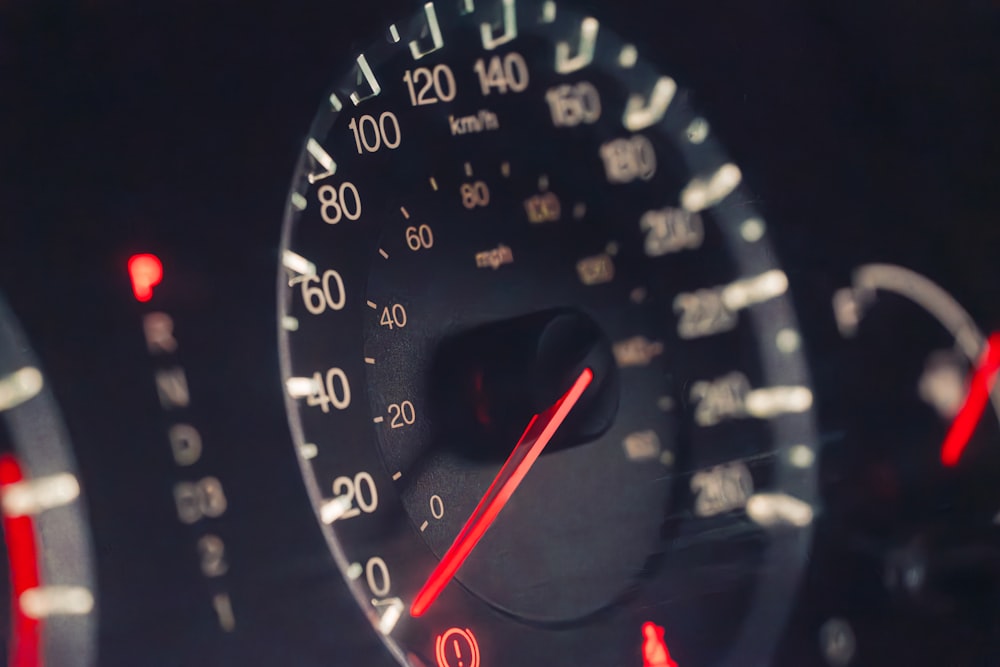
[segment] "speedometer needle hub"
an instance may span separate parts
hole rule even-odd
[[[500,513],[537,459],[594,378],[593,370],[585,367],[568,391],[546,410],[533,416],[512,452],[452,544],[417,595],[409,612],[415,617],[423,615],[452,579]]]

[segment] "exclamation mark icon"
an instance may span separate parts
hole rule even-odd
[[[480,650],[476,639],[471,630],[454,627],[437,636],[435,643],[435,656],[438,667],[480,667]]]

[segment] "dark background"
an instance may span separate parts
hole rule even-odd
[[[288,183],[310,121],[326,87],[350,56],[416,3],[239,3],[235,2],[117,3],[95,1],[76,3],[0,2],[0,286],[29,333],[60,401],[74,441],[91,515],[98,565],[102,665],[388,664],[344,589],[314,523],[288,437],[277,370],[274,312],[277,248]],[[1000,326],[1000,186],[1000,46],[997,4],[985,1],[761,2],[644,2],[584,3],[697,95],[697,100],[756,194],[793,287],[818,385],[836,382],[828,295],[863,261],[890,261],[921,271],[954,294],[986,330]],[[140,317],[151,309],[132,299],[124,265],[133,252],[156,252],[167,272],[152,304],[174,317],[180,348],[175,358],[155,359],[145,351]],[[193,527],[178,524],[171,494],[176,480],[219,476],[230,500],[226,516]],[[152,372],[178,363],[186,369],[193,405],[180,413],[163,412],[156,399]],[[196,425],[205,440],[205,457],[190,471],[175,467],[165,429],[179,419]],[[195,541],[208,531],[225,539],[230,572],[215,582],[200,576]],[[235,633],[220,632],[210,603],[213,593],[229,593],[237,620]]]

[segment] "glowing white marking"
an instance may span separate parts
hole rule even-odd
[[[574,219],[582,219],[586,214],[586,203],[579,202],[574,205],[573,211],[573,215]]]
[[[299,452],[303,459],[310,460],[314,458],[318,455],[318,448],[316,444],[312,443],[303,443],[299,448]]]
[[[316,268],[314,264],[303,257],[289,250],[284,250],[282,256],[282,263],[285,268],[295,273],[306,276],[316,276]]]
[[[663,395],[657,399],[657,408],[664,412],[669,412],[674,409],[675,403],[672,397]]]
[[[421,524],[420,529],[420,531],[423,532],[425,531],[429,524],[426,520]]]
[[[646,430],[628,434],[622,443],[627,457],[633,461],[640,461],[654,459],[658,458],[662,449],[661,444],[655,431],[651,430]]]
[[[728,163],[723,165],[707,179],[695,178],[685,187],[681,194],[681,203],[684,208],[692,212],[698,212],[716,205],[735,190],[742,180],[741,170],[734,164]]]
[[[472,13],[474,10],[474,0],[462,0],[460,7],[460,15],[466,15]]]
[[[373,365],[376,363],[375,359],[370,357],[365,357],[364,360],[366,364]]]
[[[378,252],[384,259],[388,259],[389,257],[388,253],[383,249],[379,248]]]
[[[390,24],[388,31],[390,40],[393,43],[398,43],[401,38],[399,34],[398,30],[395,24]]]
[[[730,311],[734,311],[765,302],[785,294],[788,288],[788,279],[785,273],[779,269],[772,269],[757,276],[738,280],[722,288],[721,296],[723,303]]]
[[[409,219],[410,216],[406,208],[401,206],[400,210],[405,219]]]
[[[373,418],[373,422],[376,423],[383,423],[384,421],[384,417],[380,416],[378,416]]]
[[[352,580],[357,580],[363,574],[364,568],[360,563],[354,562],[349,565],[346,572],[347,577]]]
[[[14,517],[37,514],[45,510],[70,504],[80,496],[80,486],[75,476],[69,473],[59,473],[34,479],[16,482],[5,487],[1,495],[3,512],[8,517]]]
[[[40,393],[44,384],[42,373],[36,368],[28,366],[20,369],[0,379],[0,411],[9,410],[31,399]]]
[[[685,130],[688,141],[693,144],[701,144],[706,140],[709,134],[709,125],[705,118],[694,118]]]
[[[473,170],[471,164],[472,163],[466,162],[464,164],[464,171],[466,175],[466,176],[471,178],[473,175]]]
[[[231,601],[227,593],[217,593],[212,599],[215,612],[220,626],[224,631],[229,632],[233,631],[236,626],[236,622],[232,607]]]
[[[751,218],[744,221],[740,226],[740,235],[747,243],[754,243],[760,240],[765,235],[766,227],[764,221],[758,218]]]
[[[290,397],[297,399],[304,398],[318,392],[319,389],[314,379],[310,377],[290,377],[285,382],[286,390]]]
[[[959,356],[947,351],[936,351],[930,355],[918,382],[918,392],[922,400],[937,411],[942,418],[948,420],[953,419],[961,407],[967,393],[965,371]]]
[[[366,303],[369,308],[373,309],[377,309],[377,305],[373,301],[367,300]]]
[[[790,463],[795,467],[804,469],[809,468],[814,464],[816,456],[814,450],[808,446],[800,444],[790,448],[788,456]]]
[[[53,585],[33,588],[24,591],[19,598],[18,602],[20,610],[25,616],[34,619],[41,619],[53,616],[80,616],[89,614],[94,608],[94,597],[89,589],[78,586],[60,586]]]
[[[501,165],[501,172],[502,176],[506,178],[510,176],[511,171],[509,162],[504,161]]]
[[[799,333],[793,329],[786,328],[779,331],[776,336],[775,343],[778,350],[786,354],[790,354],[795,352],[800,348],[801,340]]]
[[[291,196],[291,204],[295,209],[300,211],[304,210],[307,206],[307,200],[300,193],[294,192]]]
[[[439,24],[436,15],[435,8],[432,2],[428,2],[424,4],[424,12],[428,30],[432,41],[432,47],[426,50],[422,50],[417,40],[412,40],[409,45],[413,59],[418,60],[428,54],[440,49],[444,44]]]
[[[814,514],[813,509],[808,503],[783,493],[759,493],[751,496],[746,503],[746,513],[757,524],[767,528],[783,525],[788,525],[799,528],[806,527],[812,523]]]
[[[430,177],[429,181],[431,186],[434,191],[438,191],[438,185],[435,178],[434,177]]]
[[[809,388],[802,386],[776,386],[752,390],[745,396],[745,410],[748,415],[756,418],[765,419],[776,417],[783,414],[804,413],[813,406],[813,394]]]
[[[402,475],[401,472],[397,472],[392,475],[392,481],[396,481],[400,479]]]
[[[292,316],[283,316],[281,322],[283,330],[290,331],[297,331],[299,327],[299,323],[298,319]]]
[[[539,21],[541,23],[551,23],[556,20],[557,10],[557,6],[554,0],[547,0],[543,5],[541,15]]]
[[[666,467],[672,467],[674,463],[675,458],[673,453],[669,450],[664,450],[660,455],[659,460],[662,465]]]
[[[619,54],[618,59],[619,66],[625,69],[629,69],[635,66],[638,60],[638,52],[635,46],[631,44],[625,44],[622,48]]]
[[[394,629],[401,617],[404,606],[398,598],[394,598],[385,608],[381,614],[378,626],[379,631],[384,635],[389,634]],[[373,599],[371,604],[376,605],[385,604],[385,601],[381,601]]]
[[[328,525],[333,523],[351,509],[352,504],[350,496],[342,495],[324,502],[320,509],[320,518],[322,522]]]
[[[992,522],[996,525],[1000,525],[1000,512],[998,512],[994,517]]]
[[[869,296],[864,293],[879,290],[892,292],[904,297],[922,307],[937,319],[955,339],[958,349],[974,364],[978,362],[984,346],[984,338],[970,315],[942,288],[924,276],[913,271],[899,266],[886,264],[867,264],[854,270],[853,281],[855,289],[862,297]],[[1000,392],[992,392],[994,404],[1000,411]]]
[[[638,132],[660,121],[664,116],[676,92],[676,83],[672,78],[664,76],[657,81],[648,100],[642,94],[634,94],[629,97],[622,120],[624,127],[632,132]]]
[[[321,173],[312,173],[308,174],[307,178],[310,183],[314,183],[332,175],[336,172],[337,166],[335,162],[332,158],[314,138],[309,138],[307,142],[307,151],[315,160],[326,171]]]
[[[480,27],[481,37],[483,48],[487,50],[492,50],[515,39],[517,35],[517,30],[515,0],[502,0],[502,14],[501,23],[503,30],[502,34],[498,37],[494,37],[494,26],[487,22],[483,22]]]
[[[371,90],[371,94],[361,97],[356,91],[350,94],[350,99],[355,106],[359,105],[361,101],[377,96],[381,92],[381,88],[364,54],[359,54],[357,58],[357,63],[359,70],[365,81],[369,86]]]
[[[580,28],[579,41],[576,55],[571,55],[572,47],[567,41],[561,41],[556,44],[555,59],[555,68],[558,73],[567,74],[580,70],[591,63],[594,55],[599,27],[599,22],[591,17],[585,17],[581,23]]]

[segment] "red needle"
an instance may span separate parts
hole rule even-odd
[[[990,335],[979,363],[971,379],[969,391],[962,406],[951,425],[942,447],[941,460],[944,465],[949,467],[957,465],[983,413],[1000,367],[1000,331]]]
[[[593,371],[586,367],[568,391],[544,412],[533,416],[517,444],[494,480],[448,550],[417,595],[410,609],[411,616],[418,617],[425,613],[455,575],[506,504],[546,446],[593,379]]]

